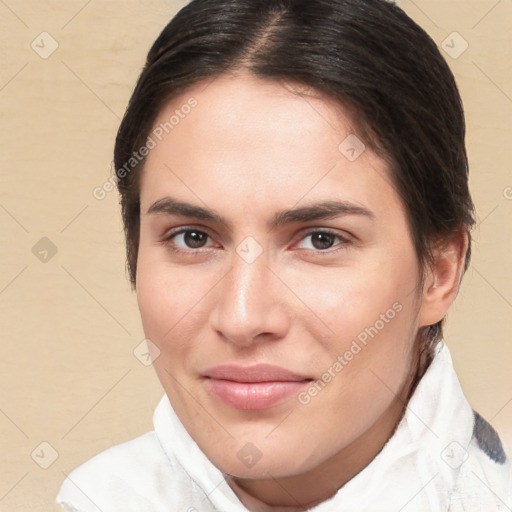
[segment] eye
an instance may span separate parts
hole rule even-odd
[[[212,246],[207,245],[210,236],[202,230],[190,227],[178,229],[166,236],[162,242],[174,252],[180,253],[192,253],[196,250],[208,248]],[[346,247],[350,242],[349,238],[344,237],[337,233],[325,230],[315,230],[308,233],[303,237],[297,246],[300,249],[310,250],[319,253],[331,254]],[[335,250],[328,250],[332,248],[333,246]]]
[[[202,230],[191,228],[182,228],[169,234],[163,241],[175,252],[190,252],[196,249],[205,248],[209,235]]]
[[[301,240],[303,247],[298,247],[304,249],[331,253],[335,251],[326,251],[334,246],[340,246],[337,250],[342,248],[350,243],[348,239],[334,232],[322,230],[323,231],[318,230],[316,231],[312,231],[306,234]],[[309,244],[303,242],[309,239],[310,240]],[[337,244],[335,244],[336,240],[341,241]]]

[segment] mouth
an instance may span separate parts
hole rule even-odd
[[[284,368],[272,365],[259,364],[245,367],[234,365],[225,365],[212,368],[204,373],[204,382],[209,392],[218,400],[224,404],[235,409],[249,411],[265,410],[278,405],[297,394],[314,379],[294,373]]]

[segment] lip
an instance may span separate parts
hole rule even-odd
[[[239,410],[250,410],[254,411],[268,409],[281,403],[300,392],[303,387],[309,384],[312,379],[306,376],[297,374],[281,367],[267,364],[259,364],[248,366],[228,365],[216,366],[204,372],[204,382],[210,392],[224,404]]]

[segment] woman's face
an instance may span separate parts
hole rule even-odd
[[[408,381],[413,359],[413,342],[420,323],[419,266],[401,202],[391,183],[385,163],[355,137],[348,118],[330,101],[316,97],[301,97],[277,82],[263,81],[247,75],[220,76],[211,83],[198,84],[163,108],[156,122],[141,183],[141,219],[137,277],[137,296],[146,337],[161,350],[153,364],[175,411],[195,442],[221,471],[247,479],[298,475],[314,469],[345,449],[389,416]]]

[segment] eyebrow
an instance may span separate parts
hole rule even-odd
[[[368,208],[345,201],[331,200],[326,200],[304,206],[283,210],[276,213],[269,222],[269,227],[274,228],[289,223],[331,219],[339,216],[356,215],[366,217],[375,221],[375,214]],[[219,224],[225,227],[229,227],[229,222],[215,211],[201,206],[195,205],[167,196],[156,201],[151,204],[146,213],[150,215],[162,214],[167,215],[176,215],[193,218]]]

